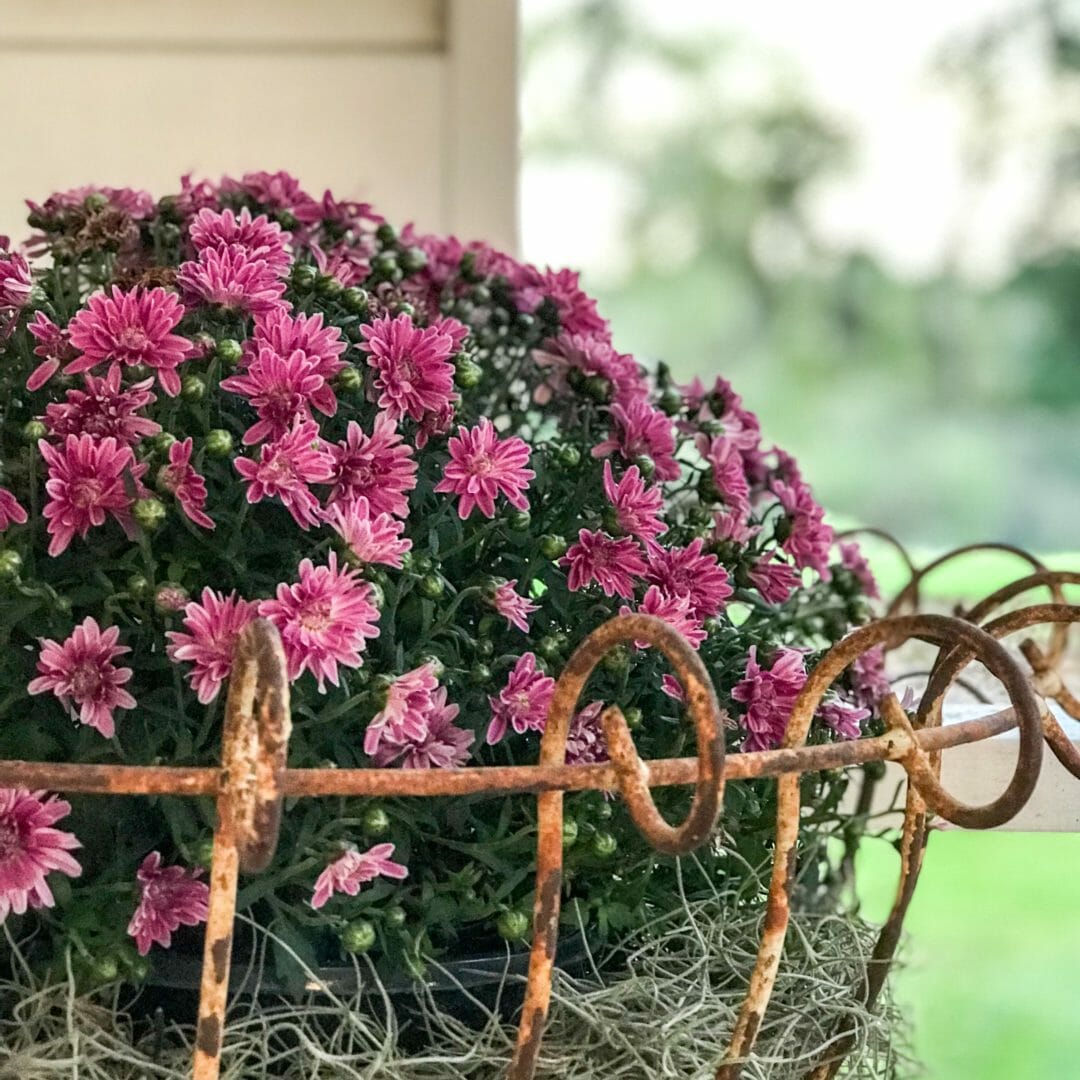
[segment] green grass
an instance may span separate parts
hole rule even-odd
[[[925,1063],[930,1080],[1067,1080],[1080,1075],[1080,1026],[1077,1022],[1077,1003],[1080,999],[1080,835],[989,833],[966,833],[951,830],[932,835],[921,881],[908,917],[904,967],[895,978],[897,997],[914,1021],[916,1056]],[[890,903],[899,861],[895,851],[882,841],[866,844],[860,868],[866,915],[883,919]]]

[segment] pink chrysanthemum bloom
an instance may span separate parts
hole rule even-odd
[[[298,350],[286,357],[264,347],[243,374],[229,377],[221,381],[220,388],[246,398],[259,415],[259,421],[250,427],[243,436],[243,445],[254,445],[267,439],[276,440],[286,434],[295,422],[311,420],[313,406],[328,415],[335,415],[337,408],[336,396],[316,368],[314,361]]]
[[[609,459],[604,464],[603,483],[605,494],[613,506],[615,523],[622,532],[642,540],[648,548],[655,545],[656,537],[665,532],[667,527],[659,516],[663,508],[663,495],[659,488],[647,488],[637,466],[631,466],[616,484]]]
[[[526,510],[529,504],[523,493],[536,473],[527,467],[530,454],[529,447],[522,439],[515,437],[500,439],[491,421],[484,417],[473,429],[459,427],[457,435],[450,438],[448,446],[451,459],[443,471],[443,478],[434,488],[435,492],[459,495],[458,513],[461,519],[467,519],[475,508],[488,518],[495,516],[495,498],[500,494],[505,495],[509,503],[517,509]]]
[[[854,699],[859,706],[876,710],[885,696],[892,692],[892,686],[885,667],[884,647],[879,645],[860,655],[852,664],[850,676]]]
[[[6,531],[11,524],[25,524],[28,519],[27,511],[21,506],[12,492],[5,488],[0,488],[0,533]]]
[[[743,509],[732,509],[717,512],[714,517],[713,538],[718,541],[729,541],[742,546],[747,545],[752,538],[760,532],[760,526],[750,526],[748,517]]]
[[[781,546],[791,557],[799,569],[810,568],[816,570],[823,581],[830,581],[829,554],[834,538],[833,529],[823,522],[824,511],[815,501],[809,488],[797,475],[796,469],[796,476],[789,482],[777,479],[773,481],[772,488],[788,516],[789,534]]]
[[[876,579],[869,565],[858,544],[850,542],[840,542],[839,547],[842,566],[851,572],[861,585],[866,596],[872,599],[880,599],[880,593]]]
[[[266,498],[278,497],[304,531],[320,522],[320,501],[311,493],[308,484],[329,482],[333,472],[333,459],[321,442],[317,424],[310,421],[295,424],[290,432],[276,442],[260,445],[258,461],[242,458],[234,460],[234,467],[249,484],[246,497],[249,503],[257,503]]]
[[[368,364],[377,373],[374,382],[378,403],[395,421],[407,416],[419,423],[427,413],[437,413],[448,405],[453,394],[454,366],[448,361],[453,352],[453,337],[434,329],[416,327],[407,314],[400,314],[395,318],[383,317],[360,327],[365,343],[361,346],[368,354]]]
[[[762,556],[748,572],[748,576],[765,601],[772,604],[784,604],[801,582],[801,576],[797,570],[788,564],[776,561],[768,556]]]
[[[207,208],[200,210],[190,226],[190,241],[199,253],[208,248],[220,249],[235,245],[243,249],[251,260],[263,260],[275,274],[281,275],[290,268],[292,260],[286,246],[291,239],[290,234],[282,230],[279,224],[272,222],[263,214],[253,218],[249,209],[244,206],[236,216],[230,208],[219,213]]]
[[[548,268],[538,274],[534,271],[528,284],[519,285],[517,301],[522,311],[533,312],[545,298],[550,300],[557,308],[561,330],[570,335],[598,335],[607,332],[608,322],[599,315],[595,301],[581,289],[578,272],[563,268],[556,270]]]
[[[278,585],[276,599],[261,601],[258,614],[271,620],[280,631],[289,669],[289,678],[295,680],[305,671],[310,671],[317,680],[320,692],[325,692],[325,681],[339,686],[339,666],[353,668],[361,666],[367,639],[379,636],[378,610],[372,602],[373,588],[353,569],[339,569],[336,555],[331,551],[326,565],[317,567],[307,558],[300,563],[297,583]]]
[[[695,615],[690,598],[687,594],[668,594],[655,585],[651,585],[646,591],[645,595],[636,612],[626,604],[620,608],[620,615],[641,614],[649,615],[662,619],[683,635],[696,651],[707,636],[700,619]],[[639,650],[648,647],[648,642],[637,639],[634,643]]]
[[[324,393],[334,397],[328,383],[347,365],[341,358],[348,344],[342,337],[340,329],[333,325],[325,326],[322,313],[292,315],[284,308],[277,308],[256,317],[253,339],[254,346],[268,348],[283,357],[291,356],[299,351],[311,362],[328,385]],[[328,415],[333,415],[333,404],[327,401],[328,408],[317,402],[315,406]]]
[[[577,712],[572,718],[567,736],[565,760],[569,765],[602,763],[610,760],[600,720],[600,716],[604,707],[603,702],[596,701]]]
[[[710,467],[712,485],[728,507],[745,512],[749,510],[749,485],[742,456],[734,442],[723,436],[711,438],[700,433],[695,441],[698,450]]]
[[[273,173],[265,171],[247,172],[238,180],[231,177],[223,177],[220,186],[221,193],[239,192],[250,196],[257,203],[278,210],[288,210],[297,215],[319,205],[301,186],[299,180],[286,171],[280,170]]]
[[[681,473],[680,467],[674,456],[675,442],[672,421],[662,412],[652,407],[646,400],[632,399],[624,404],[616,403],[611,406],[612,431],[608,438],[593,448],[593,457],[601,457],[617,452],[630,463],[641,457],[649,458],[653,463],[657,479],[668,481],[678,479]]]
[[[207,490],[205,480],[191,464],[194,442],[192,436],[174,443],[169,447],[169,464],[162,466],[157,475],[157,483],[160,488],[174,495],[186,516],[193,522],[201,527],[212,530],[216,527],[214,522],[204,511],[207,499]]]
[[[364,751],[371,756],[375,756],[384,738],[399,743],[422,738],[426,729],[425,716],[430,709],[432,697],[438,687],[434,663],[428,662],[396,677],[387,689],[383,706],[372,719],[365,732]]]
[[[39,309],[27,325],[27,329],[37,342],[33,352],[43,360],[31,374],[26,384],[28,390],[35,392],[47,383],[62,365],[74,359],[78,354],[72,347],[66,330],[62,329]]]
[[[648,392],[647,384],[637,363],[630,354],[619,354],[606,337],[563,334],[545,342],[542,349],[534,350],[533,358],[539,368],[549,370],[548,378],[534,390],[534,400],[543,405],[554,395],[566,396],[571,389],[569,380],[577,373],[586,378],[594,376],[607,380],[611,387],[612,400],[623,403],[633,398],[646,396]]]
[[[207,248],[200,253],[198,260],[182,263],[177,272],[177,283],[188,297],[195,301],[216,305],[227,310],[253,314],[260,314],[283,306],[282,296],[287,286],[264,260],[253,260],[243,248],[234,244],[222,248]]]
[[[439,438],[448,433],[453,424],[455,416],[454,404],[448,402],[437,411],[426,414],[419,424],[415,436],[415,444],[418,450],[424,448],[431,439]]]
[[[404,865],[391,861],[396,846],[390,842],[374,846],[362,854],[353,844],[344,853],[327,865],[317,879],[310,904],[315,910],[321,909],[335,892],[342,892],[349,896],[356,896],[362,885],[379,877],[401,880],[408,876],[408,870]]]
[[[568,586],[571,591],[579,591],[594,580],[607,596],[619,595],[630,600],[634,594],[634,578],[643,575],[648,569],[637,542],[629,537],[616,539],[603,532],[581,529],[577,540],[558,564],[568,570]]]
[[[412,548],[412,541],[401,536],[405,526],[403,522],[386,513],[373,514],[367,499],[359,498],[348,502],[334,504],[324,512],[324,519],[344,541],[352,558],[359,564],[380,564],[399,569],[402,565],[402,556]]]
[[[166,653],[171,661],[193,664],[188,678],[201,704],[205,705],[214,700],[231,671],[235,646],[241,632],[257,616],[259,603],[240,599],[234,591],[226,596],[204,587],[200,602],[190,601],[184,608],[183,631],[167,631]]]
[[[661,548],[650,551],[647,579],[669,595],[685,595],[689,597],[692,609],[696,617],[702,620],[717,615],[733,592],[726,571],[714,555],[703,553],[704,541],[700,536],[685,547]]]
[[[175,369],[190,356],[194,348],[188,340],[172,332],[184,316],[184,308],[176,296],[162,288],[142,289],[137,287],[126,293],[114,285],[111,292],[93,294],[67,327],[70,343],[83,354],[66,366],[65,373],[70,374],[89,371],[105,362],[129,366],[142,365],[154,369],[163,391],[170,396],[178,395],[182,384]]]
[[[139,955],[146,956],[154,943],[166,949],[171,946],[172,934],[179,926],[196,926],[206,921],[208,913],[209,889],[205,882],[198,880],[201,869],[190,870],[178,865],[161,867],[162,855],[155,850],[146,856],[136,874],[138,893],[138,904],[127,928],[128,935],[134,937]]]
[[[28,684],[28,692],[32,695],[52,692],[67,709],[79,706],[79,722],[94,728],[108,739],[115,734],[114,709],[135,709],[136,701],[124,688],[134,674],[130,668],[116,666],[112,660],[131,651],[129,647],[118,645],[119,628],[114,626],[102,631],[94,618],[88,616],[61,645],[52,639],[42,639],[37,668],[39,675]]]
[[[403,768],[456,768],[465,764],[470,758],[469,749],[476,738],[473,733],[457,727],[453,722],[459,711],[458,705],[447,704],[447,690],[440,686],[431,695],[426,712],[422,715],[423,731],[418,737],[406,737],[399,741],[386,732],[374,756],[375,761],[381,768],[397,763]]]
[[[81,866],[69,852],[82,846],[74,835],[54,828],[55,823],[70,813],[70,803],[41,791],[31,791],[20,788],[0,788],[0,923],[4,922],[10,913],[23,914],[29,909],[52,908],[55,900],[47,882],[47,875],[54,870],[73,878],[81,875]]]
[[[489,697],[492,716],[486,735],[487,745],[494,745],[504,737],[509,727],[519,734],[529,731],[543,731],[546,724],[547,712],[555,687],[555,680],[537,669],[535,654],[526,651],[518,660],[505,685],[498,695]]]
[[[856,739],[862,736],[862,722],[872,714],[869,708],[861,708],[843,701],[837,697],[820,704],[815,714],[816,718],[830,728],[839,738],[847,740]]]
[[[538,610],[538,606],[516,592],[517,579],[500,582],[493,591],[490,602],[497,612],[505,618],[508,624],[528,633],[528,615]]]
[[[100,439],[112,436],[119,443],[134,446],[144,438],[158,434],[163,428],[138,411],[158,400],[150,390],[153,381],[148,379],[122,387],[120,366],[112,366],[105,377],[84,376],[85,390],[70,389],[66,393],[65,403],[53,403],[46,406],[44,421],[53,437],[88,434]]]
[[[380,412],[375,420],[372,435],[366,435],[355,421],[349,421],[345,443],[329,445],[328,449],[333,458],[334,468],[332,478],[333,487],[328,501],[332,504],[363,498],[367,499],[373,514],[387,513],[404,519],[409,513],[407,493],[416,488],[417,463],[412,459],[413,449],[404,443],[395,423],[386,412]]]
[[[29,300],[32,289],[32,279],[29,264],[24,256],[16,252],[12,253],[7,250],[9,242],[7,237],[0,236],[0,313],[8,313],[21,310]]]
[[[48,550],[50,556],[57,556],[67,548],[75,536],[85,537],[90,528],[102,525],[109,513],[127,530],[131,531],[130,507],[133,501],[126,488],[125,475],[137,484],[146,469],[146,464],[136,464],[131,448],[110,437],[99,440],[88,434],[78,436],[69,434],[61,448],[53,447],[43,439],[39,441],[38,448],[48,468],[48,479],[45,486],[49,498],[43,512],[51,539]]]
[[[762,668],[757,659],[756,646],[750,646],[744,677],[732,690],[730,697],[746,706],[742,722],[747,731],[743,749],[749,751],[773,749],[782,743],[793,706],[806,681],[803,653],[793,649],[781,648],[775,654],[771,668]]]

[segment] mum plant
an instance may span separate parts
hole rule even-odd
[[[648,612],[674,625],[700,652],[729,716],[729,750],[775,747],[816,653],[866,619],[875,584],[855,546],[837,544],[793,458],[763,444],[758,422],[725,380],[678,386],[662,366],[652,375],[614,346],[608,326],[572,271],[535,268],[485,245],[393,227],[365,203],[311,197],[289,174],[256,173],[214,184],[183,179],[179,193],[158,200],[132,189],[82,188],[30,204],[31,237],[20,249],[0,239],[0,758],[201,765],[217,761],[233,644],[244,625],[261,615],[279,628],[293,684],[293,765],[431,769],[534,761],[555,679],[576,642],[618,612]],[[287,810],[277,857],[268,872],[242,886],[239,906],[311,961],[368,950],[388,969],[422,970],[423,960],[487,938],[520,942],[529,934],[536,805],[526,797],[403,800],[320,799]],[[43,959],[72,954],[84,979],[142,976],[148,953],[204,920],[213,805],[178,799],[69,800],[43,791],[0,790],[0,920],[32,921]],[[590,792],[567,796],[565,918],[598,937],[641,927],[683,895],[737,878],[766,857],[774,823],[769,781],[728,786],[724,839],[681,868],[639,838],[618,800]],[[570,731],[570,762],[605,760],[598,716],[604,702],[621,705],[645,759],[693,752],[679,687],[653,649],[623,648],[607,656]],[[817,710],[814,740],[856,738],[883,687],[879,659],[871,655]],[[844,778],[829,773],[805,780],[816,822],[834,821]],[[837,883],[823,848],[807,841],[802,879],[811,897]],[[658,790],[660,807],[678,816],[687,793]]]

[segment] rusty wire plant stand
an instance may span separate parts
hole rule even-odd
[[[814,668],[791,713],[783,746],[771,751],[725,755],[725,722],[708,673],[689,644],[667,624],[649,616],[619,616],[599,627],[577,648],[557,682],[537,765],[436,770],[288,768],[289,688],[281,643],[271,623],[257,619],[240,638],[229,688],[221,767],[116,766],[0,761],[0,785],[94,794],[213,796],[217,807],[193,1080],[214,1080],[219,1075],[239,874],[265,870],[275,850],[284,798],[331,796],[408,796],[533,794],[538,800],[537,881],[528,983],[508,1080],[531,1080],[536,1067],[551,994],[562,888],[563,793],[588,789],[620,792],[637,827],[658,852],[686,855],[712,837],[722,809],[725,782],[776,776],[779,794],[773,868],[757,962],[717,1080],[737,1080],[754,1044],[781,964],[799,829],[801,773],[883,761],[897,762],[909,777],[901,837],[901,870],[896,899],[855,994],[871,1009],[884,985],[922,864],[931,814],[964,828],[985,829],[1010,821],[1030,798],[1039,776],[1044,741],[1071,774],[1080,779],[1080,755],[1044,703],[1049,697],[1080,720],[1080,701],[1070,693],[1060,673],[1069,624],[1080,621],[1080,607],[1064,603],[1062,586],[1080,584],[1080,573],[1052,572],[1033,557],[1005,544],[962,548],[919,569],[891,537],[878,533],[899,548],[912,577],[885,617],[849,633]],[[698,741],[696,757],[641,761],[620,708],[611,705],[601,716],[610,762],[568,766],[564,759],[570,721],[592,669],[612,647],[635,640],[647,640],[666,655],[683,687]],[[882,704],[885,733],[849,742],[806,746],[811,719],[825,692],[852,662],[873,647],[895,648],[913,638],[940,649],[913,719],[891,693]],[[1010,551],[1029,562],[1033,573],[996,592],[970,610],[948,615],[917,613],[921,582],[943,562],[982,547]],[[961,804],[939,783],[941,752],[1015,729],[1020,733],[1015,774],[999,797],[981,807]],[[973,660],[981,662],[1007,691],[1011,707],[974,720],[942,727],[942,701],[964,667]],[[693,802],[684,822],[674,827],[659,814],[649,789],[669,785],[694,785]],[[840,1029],[823,1059],[808,1070],[805,1080],[828,1080],[837,1074],[856,1034]],[[1037,625],[1052,627],[1047,650],[1026,638],[1019,648],[1032,670],[1027,675],[998,640]],[[1051,601],[988,618],[1003,605],[1034,588],[1049,589]]]

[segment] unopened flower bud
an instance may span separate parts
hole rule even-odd
[[[132,514],[136,522],[144,529],[149,532],[157,530],[165,521],[167,514],[166,506],[158,499],[153,497],[147,497],[136,501],[132,510]]]
[[[671,386],[664,390],[660,396],[658,404],[660,409],[668,416],[673,416],[677,414],[681,411],[683,404],[682,395]]]
[[[30,421],[25,424],[22,430],[22,435],[26,442],[33,444],[46,437],[47,433],[47,426],[40,420],[35,419]]]
[[[508,942],[515,942],[520,941],[527,937],[530,929],[530,918],[523,912],[512,909],[501,914],[497,921],[497,929],[500,936]]]
[[[243,354],[243,347],[237,340],[230,338],[226,338],[217,342],[215,349],[216,356],[227,366],[233,366],[239,362]]]
[[[470,389],[476,387],[481,382],[484,373],[481,367],[465,354],[459,354],[455,361],[455,383],[463,389]]]
[[[362,815],[361,826],[366,837],[377,838],[385,836],[389,833],[391,826],[390,819],[385,810],[378,806],[369,806]]]
[[[228,430],[217,428],[208,432],[205,441],[205,446],[207,453],[214,457],[226,457],[231,453],[234,447],[234,440],[232,435]]]
[[[154,450],[161,454],[167,454],[169,450],[177,441],[176,436],[167,431],[161,431],[150,440]]]
[[[182,378],[181,383],[181,397],[185,400],[193,402],[201,401],[205,397],[207,389],[206,383],[200,376],[194,375],[187,375]]]
[[[394,244],[397,239],[397,233],[393,226],[387,222],[383,222],[378,225],[375,234],[377,241],[384,247]]]
[[[403,251],[400,258],[400,264],[403,270],[408,274],[413,274],[423,269],[427,264],[427,256],[421,248],[417,247],[410,247]]]
[[[342,932],[341,939],[342,945],[348,953],[366,953],[376,942],[376,929],[368,920],[359,919],[349,923]]]
[[[317,268],[310,264],[295,264],[292,270],[291,279],[293,286],[299,290],[306,291],[314,288],[320,276]]]
[[[190,595],[183,587],[175,583],[166,583],[159,587],[155,595],[155,606],[158,611],[164,614],[175,613],[183,610],[190,601]]]
[[[332,299],[339,297],[344,290],[342,283],[332,275],[320,275],[316,282],[316,291],[322,296]]]
[[[369,294],[363,289],[355,286],[344,289],[340,298],[342,304],[351,314],[362,315],[368,310],[369,302]]]
[[[531,524],[531,515],[528,510],[524,510],[512,509],[507,516],[507,520],[510,530],[517,532],[524,532],[528,530]]]
[[[417,587],[421,595],[427,599],[432,600],[436,600],[442,597],[445,591],[445,582],[438,574],[430,573],[424,575],[420,580]]]
[[[565,554],[568,548],[567,541],[561,536],[550,534],[545,534],[540,537],[539,544],[540,550],[544,557],[548,559],[553,560],[560,558]]]
[[[0,550],[0,581],[14,581],[18,579],[24,562],[18,552],[12,549]]]

